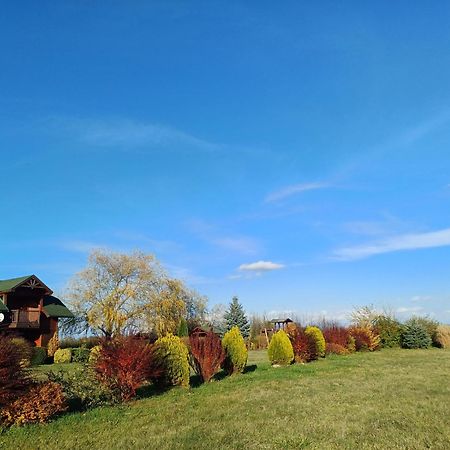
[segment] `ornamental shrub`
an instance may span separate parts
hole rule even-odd
[[[220,337],[212,331],[209,331],[203,338],[198,335],[191,335],[189,339],[191,359],[191,364],[194,370],[200,377],[203,382],[208,382],[220,369],[225,357],[225,352],[222,346]]]
[[[346,347],[336,343],[328,342],[326,344],[326,354],[349,355],[350,351]]]
[[[306,334],[304,329],[297,328],[295,332],[291,336],[291,342],[293,349],[295,361],[299,363],[304,363],[319,359],[319,357],[315,340],[311,336]]]
[[[43,423],[60,413],[66,410],[66,399],[60,385],[53,382],[44,382],[34,386],[14,401],[2,409],[0,413],[0,423],[5,426],[29,424],[30,423]]]
[[[431,337],[433,345],[439,346],[438,345],[436,339],[437,331],[439,324],[438,322],[425,316],[426,317],[414,317],[410,319],[405,323],[408,323],[413,322],[422,326],[427,332],[430,337]]]
[[[59,341],[58,333],[56,332],[55,332],[52,337],[49,341],[47,347],[47,353],[50,358],[54,356],[55,352],[60,348]]]
[[[322,332],[318,327],[312,326],[308,326],[305,330],[305,334],[310,337],[312,338],[315,343],[317,354],[320,358],[325,356],[325,352],[326,346],[324,337]]]
[[[68,348],[64,349],[59,349],[55,352],[54,357],[54,363],[56,364],[69,363],[72,361],[72,349]]]
[[[82,363],[86,363],[89,362],[90,354],[91,350],[81,347],[80,348],[76,348],[72,349],[72,362]]]
[[[432,344],[432,339],[422,324],[414,319],[411,319],[405,323],[405,324],[401,340],[403,348],[411,349],[426,348],[430,347]]]
[[[373,351],[379,348],[380,341],[380,337],[369,327],[359,327],[355,326],[350,328],[350,333],[353,338],[355,342],[355,351]]]
[[[90,350],[88,361],[90,365],[95,365],[96,362],[100,353],[101,346],[99,345],[92,347]]]
[[[291,364],[294,358],[294,353],[292,345],[287,334],[282,330],[280,330],[273,335],[268,348],[268,355],[269,359],[273,365],[287,365]]]
[[[335,324],[331,324],[323,328],[322,332],[326,343],[338,344],[343,347],[347,347],[349,339],[350,334],[348,328],[340,326]]]
[[[56,373],[50,371],[47,375],[48,379],[53,382],[58,383],[62,388],[67,401],[68,411],[84,411],[91,408],[113,404],[118,400],[114,395],[114,393],[98,380],[93,369],[82,367],[69,372],[60,371]]]
[[[401,342],[401,337],[403,328],[400,322],[393,318],[388,316],[380,315],[375,318],[373,322],[374,330],[380,337],[380,346],[386,348],[400,347]]]
[[[445,349],[450,348],[450,325],[439,325],[437,329],[435,341],[437,346]]]
[[[351,335],[349,335],[348,338],[347,345],[346,347],[350,353],[354,353],[356,350],[356,342],[355,338]]]
[[[179,337],[188,337],[189,335],[188,324],[186,320],[187,319],[182,318],[179,325],[178,329],[177,334]]]
[[[222,344],[226,355],[222,366],[226,372],[230,375],[243,372],[246,366],[248,358],[248,351],[243,338],[238,327],[236,326],[226,332],[222,340]]]
[[[11,338],[2,336],[0,339],[0,408],[10,402],[12,402],[30,386],[31,381],[24,368],[21,363],[24,357],[24,356],[21,352],[21,347],[18,347],[13,343]]]
[[[46,362],[47,356],[47,352],[45,348],[41,347],[34,347],[32,350],[31,365],[33,366],[37,366],[42,365]]]
[[[154,360],[157,373],[152,374],[152,377],[156,383],[168,386],[175,386],[179,385],[185,387],[189,386],[189,353],[187,347],[178,336],[169,333],[165,336],[157,339],[153,347]]]
[[[11,341],[13,344],[18,350],[22,356],[21,363],[22,367],[26,368],[30,366],[31,362],[32,354],[32,347],[30,343],[25,339],[21,337],[13,337],[12,336]]]
[[[117,337],[113,339],[105,340],[101,345],[98,356],[95,362],[94,369],[98,379],[101,383],[111,391],[118,400],[125,401],[129,400],[136,395],[136,390],[149,378],[154,367],[152,348],[143,340],[131,336],[127,337]]]

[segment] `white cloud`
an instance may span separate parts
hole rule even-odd
[[[264,202],[270,203],[279,201],[296,194],[308,191],[322,189],[329,187],[329,185],[325,183],[315,182],[310,183],[306,183],[287,186],[282,189],[278,190],[267,195]]]
[[[404,313],[413,313],[423,311],[424,308],[420,306],[417,306],[413,307],[398,307],[396,310],[396,312],[401,314]]]
[[[334,251],[333,258],[339,260],[348,261],[366,258],[374,255],[399,251],[411,250],[446,246],[450,246],[450,228],[431,232],[400,235],[376,242],[357,246],[347,247],[341,248]]]
[[[275,263],[270,261],[261,261],[263,260],[252,263],[244,264],[239,265],[239,270],[244,271],[254,271],[258,272],[278,270],[283,268],[286,267],[282,264]]]

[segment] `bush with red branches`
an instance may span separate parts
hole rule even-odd
[[[0,339],[0,407],[5,405],[13,401],[21,395],[26,390],[30,387],[31,381],[23,367],[23,361],[26,356],[22,351],[22,347],[15,345],[13,340],[11,338],[2,336]]]
[[[328,326],[322,330],[326,343],[338,344],[343,347],[348,347],[350,333],[348,328],[334,324],[329,326]]]
[[[98,352],[98,357],[95,362],[94,369],[98,379],[104,385],[121,401],[127,401],[134,397],[138,388],[155,373],[155,367],[152,349],[144,340],[129,336],[131,337],[118,337],[103,341]]]
[[[306,334],[302,328],[298,328],[290,334],[291,341],[294,352],[294,357],[296,362],[308,362],[319,359],[319,356],[316,344],[314,340],[311,336]]]
[[[196,334],[189,336],[189,343],[191,358],[191,364],[196,373],[199,375],[203,382],[208,382],[220,369],[221,365],[225,358],[225,352],[222,346],[220,337],[212,331],[210,331],[204,336],[200,336]]]

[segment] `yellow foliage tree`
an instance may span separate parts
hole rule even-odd
[[[125,254],[97,250],[90,255],[87,268],[75,275],[70,284],[68,294],[69,302],[77,318],[67,323],[65,331],[75,331],[80,332],[89,329],[107,336],[119,335],[130,332],[155,330],[159,336],[176,331],[182,317],[186,316],[187,308],[195,310],[195,304],[188,303],[193,297],[181,281],[170,278],[153,255],[137,252]],[[198,302],[198,310],[205,309],[205,305]]]

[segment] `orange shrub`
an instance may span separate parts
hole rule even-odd
[[[340,344],[327,342],[326,345],[326,354],[330,354],[345,355],[349,354],[350,352],[346,347]]]
[[[44,382],[34,386],[27,392],[13,402],[4,407],[0,414],[0,423],[5,426],[20,425],[31,423],[43,423],[47,421],[51,418],[67,409],[66,400],[62,388],[59,384],[52,382]]]
[[[356,351],[373,351],[378,349],[380,344],[380,336],[376,334],[368,327],[351,327],[350,332],[351,336],[355,339],[355,347]]]

